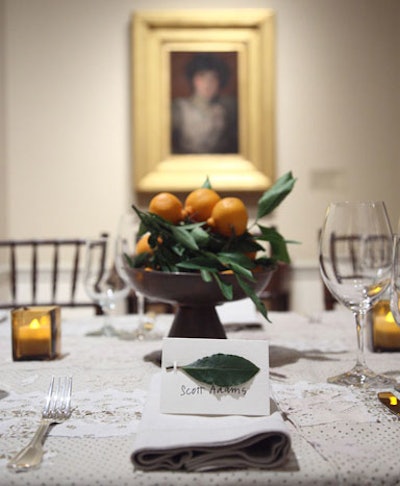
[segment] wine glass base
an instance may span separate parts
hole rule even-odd
[[[158,340],[162,339],[163,335],[163,334],[157,332],[144,330],[136,330],[131,332],[127,331],[122,331],[118,334],[118,338],[121,340],[130,340],[145,341]]]
[[[395,379],[381,374],[377,374],[368,368],[357,366],[347,372],[327,379],[328,383],[365,389],[379,389],[389,387],[394,387],[399,384]]]
[[[86,333],[86,336],[97,337],[102,337],[100,336],[109,337],[118,337],[120,334],[120,332],[112,326],[108,325],[106,325],[99,329],[98,330]]]

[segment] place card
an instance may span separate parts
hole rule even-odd
[[[61,346],[61,328],[60,307],[56,306],[26,307],[15,309],[11,312],[12,322],[12,349],[14,361],[27,360],[40,360],[53,359],[60,354]]]
[[[267,340],[211,339],[183,338],[163,338],[160,409],[161,413],[219,415],[270,415],[269,378],[269,348]]]

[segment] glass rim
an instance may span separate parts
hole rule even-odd
[[[355,201],[348,200],[344,200],[342,201],[333,201],[329,203],[329,206],[334,206],[334,205],[338,206],[353,205],[366,205],[370,206],[379,205],[385,205],[385,202],[382,200],[353,200]]]

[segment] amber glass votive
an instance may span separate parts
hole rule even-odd
[[[29,307],[19,308],[12,311],[12,349],[14,361],[27,360],[47,360],[56,358],[61,353],[61,316],[60,307],[55,306],[49,307]]]
[[[396,351],[400,350],[400,326],[397,325],[390,310],[390,304],[388,300],[382,300],[375,304],[372,312],[371,327],[372,325],[371,334],[372,347],[373,351]]]

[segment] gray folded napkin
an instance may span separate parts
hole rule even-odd
[[[151,383],[147,401],[141,422],[138,429],[134,450],[131,456],[132,462],[140,470],[173,470],[202,471],[235,468],[255,468],[270,469],[282,466],[288,458],[291,442],[287,428],[278,412],[268,416],[253,417],[243,416],[209,416],[160,414],[160,392],[161,374],[157,373]]]

